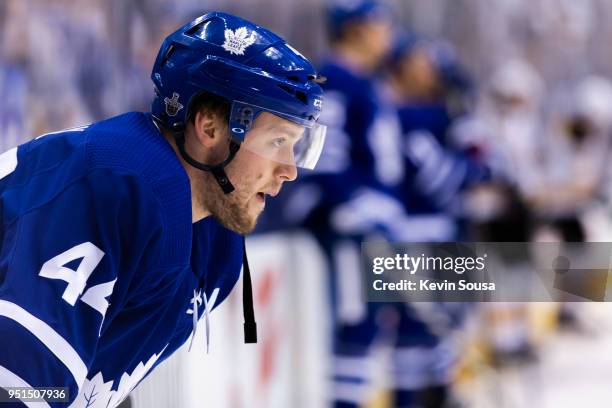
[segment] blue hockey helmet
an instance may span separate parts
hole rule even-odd
[[[288,156],[291,163],[299,167],[314,168],[324,144],[325,126],[316,123],[322,108],[322,91],[317,73],[309,61],[277,35],[266,29],[239,17],[219,12],[212,12],[199,17],[179,29],[167,37],[162,45],[151,73],[156,95],[152,105],[152,114],[156,120],[175,132],[181,132],[186,125],[190,106],[196,96],[203,91],[225,98],[231,105],[229,128],[232,140],[249,148],[245,136],[261,113],[268,112],[304,127],[304,133],[294,146],[292,154],[270,156],[271,152],[259,150],[255,152],[276,160]],[[197,166],[208,171],[210,166]],[[228,158],[222,167],[232,159]]]

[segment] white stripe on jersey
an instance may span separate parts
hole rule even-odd
[[[87,374],[87,367],[78,354],[71,345],[52,328],[47,324],[16,304],[0,299],[0,316],[4,316],[13,320],[18,323],[36,337],[66,366],[73,376],[76,384],[83,384]]]
[[[353,357],[354,356],[345,356],[343,355],[334,357],[332,364],[333,374],[334,376],[345,377],[356,379],[370,380],[372,376],[371,374],[375,368],[371,357],[366,355]]]
[[[79,126],[62,130],[43,134],[35,138],[35,140],[37,140],[47,136],[71,132],[80,132],[84,131],[92,125],[88,124],[87,125]]]
[[[352,381],[348,381],[340,379],[335,379],[333,385],[333,396],[336,401],[352,403],[360,406],[366,402],[372,390],[372,386],[368,383],[355,383]]]
[[[20,387],[33,388],[28,383],[18,376],[12,372],[0,365],[0,384],[3,388],[10,387]],[[29,402],[21,401],[26,407],[31,408],[50,408],[49,404],[43,401],[39,402]]]
[[[18,164],[17,153],[16,147],[5,152],[0,155],[0,180],[12,173],[16,168]]]

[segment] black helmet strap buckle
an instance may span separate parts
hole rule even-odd
[[[193,158],[186,152],[185,145],[185,137],[183,132],[176,132],[174,136],[177,146],[181,155],[186,162],[199,170],[211,172],[217,182],[224,193],[228,194],[235,190],[235,189],[225,171],[225,167],[232,161],[240,148],[240,144],[234,140],[230,139],[229,153],[226,159],[222,162],[215,165],[210,165],[199,162]]]

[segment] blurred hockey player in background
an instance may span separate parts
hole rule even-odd
[[[457,237],[456,221],[442,211],[463,186],[469,184],[468,177],[479,179],[487,173],[483,170],[477,175],[468,172],[465,159],[445,150],[438,138],[429,139],[430,131],[442,138],[450,122],[446,108],[437,98],[438,79],[423,76],[438,73],[422,71],[423,77],[409,77],[403,82],[411,87],[420,87],[432,97],[430,105],[424,104],[422,112],[410,111],[405,123],[428,134],[424,140],[414,136],[413,152],[406,152],[410,144],[406,139],[397,113],[398,103],[408,91],[402,86],[399,95],[391,96],[378,75],[382,62],[387,62],[394,42],[390,10],[373,1],[357,1],[350,5],[334,4],[328,12],[332,49],[331,55],[320,71],[325,78],[325,110],[321,119],[328,127],[328,139],[316,172],[309,174],[292,189],[283,211],[289,213],[314,235],[326,255],[330,272],[333,312],[332,399],[335,407],[363,407],[371,398],[377,345],[383,344],[392,348],[390,383],[393,407],[443,406],[446,402],[456,351],[448,332],[459,314],[434,303],[421,307],[400,303],[363,303],[359,258],[360,243],[368,239],[379,238],[397,242],[454,241]],[[402,72],[394,80],[401,81],[400,77],[410,74]]]
[[[453,121],[463,113],[467,106],[459,101],[466,97],[469,80],[453,56],[451,46],[441,41],[430,41],[402,33],[397,36],[385,71],[386,77],[385,95],[396,108],[400,119],[402,134],[402,149],[405,171],[401,192],[401,197],[408,214],[410,227],[404,239],[413,242],[452,242],[467,238],[460,227],[460,192],[489,179],[489,171],[485,165],[467,154],[451,149],[447,140]],[[459,327],[467,311],[465,303],[408,302],[399,311],[393,359],[395,399],[399,406],[443,407],[452,405],[450,391],[460,348],[453,329]]]
[[[328,137],[317,172],[308,175],[294,190],[288,206],[317,240],[325,254],[330,272],[333,312],[333,353],[331,387],[333,406],[338,407],[360,407],[372,398],[371,382],[374,369],[372,351],[374,342],[381,329],[380,306],[374,303],[365,303],[362,298],[362,280],[359,264],[360,244],[369,237],[375,236],[389,239],[406,230],[400,226],[405,220],[405,213],[397,194],[403,175],[403,165],[400,153],[400,129],[396,114],[391,106],[386,106],[380,96],[378,86],[375,80],[376,71],[390,49],[392,42],[392,22],[389,10],[376,2],[367,0],[352,2],[338,2],[329,6],[328,15],[331,44],[331,54],[319,71],[327,79],[323,85],[325,92],[325,116],[320,119],[328,126]],[[303,200],[299,197],[318,197],[317,201]]]
[[[465,95],[470,92],[467,75],[453,56],[451,45],[440,40],[436,41],[423,39],[403,33],[398,35],[386,71],[387,85],[385,89],[389,99],[396,106],[402,129],[402,150],[406,173],[402,182],[402,199],[415,226],[411,229],[415,242],[440,241],[455,241],[467,237],[460,230],[457,220],[461,215],[459,192],[490,179],[490,172],[483,159],[473,152],[456,149],[449,139],[455,121],[467,113],[469,106],[461,101],[469,98]]]

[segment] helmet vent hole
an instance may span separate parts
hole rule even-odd
[[[175,49],[175,47],[173,43],[172,45],[170,45],[167,51],[164,56],[162,63],[163,66],[168,60],[169,60]]]
[[[292,88],[286,85],[278,84],[278,87],[282,89],[286,92],[291,95],[294,95],[294,92]]]
[[[307,104],[308,102],[306,94],[304,92],[298,91],[297,93],[296,91],[296,96],[302,103]]]
[[[205,22],[201,22],[200,24],[197,24],[186,32],[185,34],[191,36],[196,36],[200,37],[200,35],[199,35]]]
[[[299,82],[297,83],[301,82],[299,77],[297,76],[287,76],[287,79],[294,82]]]

